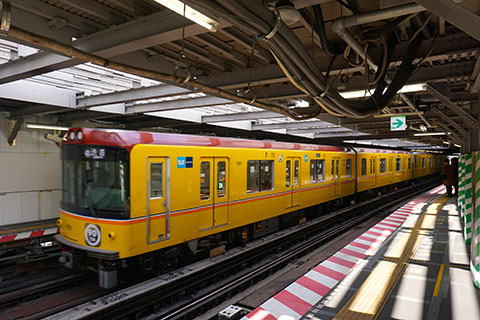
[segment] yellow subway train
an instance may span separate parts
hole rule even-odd
[[[400,183],[440,172],[442,159],[435,155],[361,148],[351,148],[265,141],[105,129],[71,128],[67,134],[67,140],[61,145],[62,177],[62,192],[59,224],[60,232],[55,238],[63,247],[61,262],[70,267],[90,268],[99,272],[101,287],[114,287],[117,283],[117,272],[132,266],[140,267],[144,270],[161,270],[178,263],[187,256],[216,254],[232,244],[244,242],[305,220],[305,209],[328,203],[334,205],[340,199],[378,190]]]

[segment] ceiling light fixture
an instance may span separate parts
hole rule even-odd
[[[26,128],[33,129],[53,130],[66,131],[70,130],[69,129],[68,127],[64,127],[52,125],[38,124],[27,123],[25,124]]]
[[[294,5],[291,1],[285,0],[281,1],[279,1],[276,6],[276,9],[282,21],[289,26],[290,26],[296,23],[300,18],[300,14],[298,10],[296,10]]]
[[[415,133],[414,136],[439,136],[446,135],[446,133],[444,132],[428,132],[426,133]]]
[[[348,99],[367,97],[371,96],[370,92],[374,92],[376,90],[372,88],[370,91],[361,90],[355,91],[345,92],[341,92],[340,94],[343,98]],[[399,93],[404,93],[415,92],[426,91],[426,83],[418,83],[420,84],[415,84],[407,85],[403,86],[398,92]],[[385,88],[384,92],[388,89],[386,88]]]
[[[177,13],[182,16],[196,23],[212,32],[216,32],[219,23],[187,5],[185,5],[183,1],[175,0],[154,0],[158,3]],[[185,15],[183,14],[185,9]]]

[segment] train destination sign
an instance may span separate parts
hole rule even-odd
[[[399,116],[391,116],[390,119],[391,127],[391,131],[407,130],[405,129],[407,128],[406,121],[406,117],[405,115],[401,115]]]

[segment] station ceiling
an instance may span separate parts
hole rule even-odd
[[[480,88],[480,1],[422,0],[415,1],[373,0],[300,0],[296,1],[254,0],[189,0],[185,4],[210,18],[211,30],[194,23],[153,0],[2,0],[2,37],[0,41],[0,109],[12,120],[35,116],[38,123],[55,121],[60,125],[68,126],[82,120],[100,126],[185,133],[194,133],[328,144],[357,143],[412,148],[464,146],[475,127],[479,113],[478,96]],[[407,130],[390,131],[390,114],[407,115]]]

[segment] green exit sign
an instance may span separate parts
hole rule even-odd
[[[405,115],[401,115],[399,116],[391,116],[390,119],[391,127],[391,131],[407,130],[406,120],[406,116]]]

